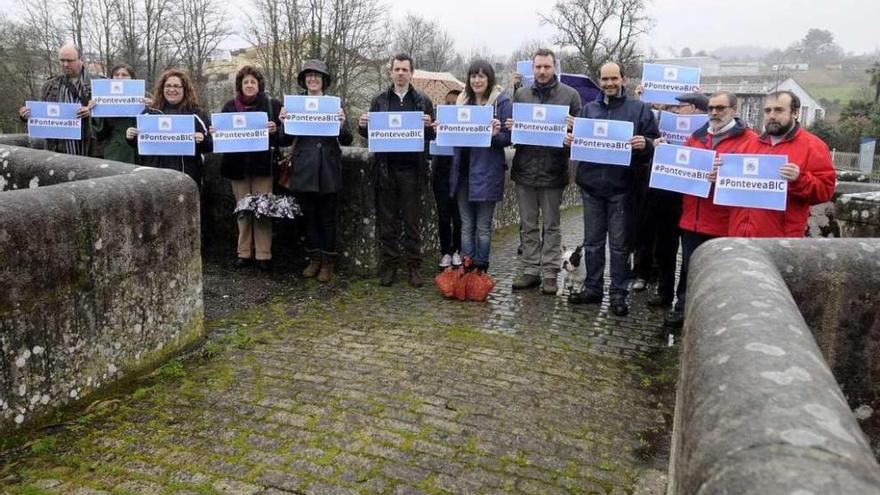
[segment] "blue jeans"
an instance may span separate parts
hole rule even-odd
[[[488,266],[489,262],[492,230],[492,224],[495,202],[487,201],[468,201],[469,191],[467,180],[461,180],[457,192],[458,207],[461,218],[461,256],[470,256],[473,260],[475,265],[482,266]]]
[[[623,301],[627,298],[630,273],[627,244],[627,227],[626,205],[627,195],[623,193],[607,197],[593,196],[581,189],[581,194],[584,206],[584,254],[586,273],[584,288],[588,293],[603,294],[603,279],[605,264],[606,236],[610,247],[610,269],[611,281],[609,292],[611,301]]]

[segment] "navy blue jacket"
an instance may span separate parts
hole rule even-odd
[[[652,140],[659,137],[658,127],[649,105],[641,101],[628,99],[625,95],[613,98],[606,104],[604,98],[590,103],[583,107],[578,117],[585,118],[625,121],[633,122],[634,134],[646,137],[646,147],[642,150],[633,150],[630,167],[589,162],[578,162],[576,183],[592,196],[605,197],[630,191],[636,186],[635,181],[648,170],[653,156],[654,149]]]
[[[492,138],[490,148],[469,148],[468,201],[489,201],[496,202],[503,199],[506,163],[505,158],[505,148],[511,144],[511,134],[502,123],[512,116],[512,104],[510,100],[505,94],[501,93],[495,98],[493,116],[502,122],[501,130]],[[450,174],[450,196],[454,198],[457,193],[463,148],[456,147]]]

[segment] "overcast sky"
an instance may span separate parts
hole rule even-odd
[[[860,53],[872,51],[880,47],[880,37],[877,32],[880,15],[880,0],[648,0],[655,23],[650,36],[642,45],[652,48],[661,56],[667,56],[688,46],[695,52],[702,49],[710,50],[723,46],[748,44],[765,46],[769,48],[784,48],[802,37],[811,28],[829,29],[845,50]],[[407,10],[439,21],[456,41],[458,50],[465,53],[486,48],[491,54],[506,55],[533,38],[550,43],[554,30],[539,23],[537,11],[549,12],[555,0],[456,0],[405,2],[387,0],[388,4],[407,5],[394,10],[395,17],[402,18]],[[15,0],[0,0],[0,7],[13,18],[18,11]],[[229,14],[235,26],[240,15],[238,6],[245,2],[223,2],[230,6]],[[241,39],[229,42],[233,46],[243,46]]]

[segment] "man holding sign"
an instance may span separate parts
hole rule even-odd
[[[576,179],[584,204],[584,246],[586,277],[581,292],[569,294],[569,302],[573,304],[598,303],[602,301],[606,237],[610,244],[611,282],[609,291],[612,313],[619,316],[628,315],[627,299],[630,272],[629,265],[628,228],[631,199],[638,189],[647,187],[647,172],[653,153],[653,140],[660,136],[650,106],[640,101],[627,98],[624,85],[626,81],[622,70],[618,64],[609,61],[600,68],[600,83],[604,99],[588,103],[579,114],[580,118],[624,121],[632,124],[632,136],[627,140],[631,150],[630,162],[623,165],[609,162],[579,161]],[[566,138],[566,144],[570,146],[575,138],[570,133]]]
[[[41,90],[40,101],[45,102],[79,104],[80,108],[76,113],[76,118],[87,119],[91,116],[88,104],[91,98],[91,79],[100,76],[94,76],[85,71],[80,48],[70,42],[60,48],[58,54],[62,74],[51,78],[44,83]],[[46,139],[46,150],[75,155],[91,156],[95,152],[91,130],[87,120],[80,127],[80,139]],[[31,110],[26,106],[22,106],[19,110],[19,115],[22,121],[29,121]]]
[[[426,155],[424,150],[413,152],[381,152],[373,153],[376,171],[376,217],[379,246],[380,282],[384,287],[393,284],[399,267],[404,264],[408,272],[408,283],[416,288],[423,284],[418,272],[421,261],[420,233],[419,229],[421,180],[426,167]],[[429,97],[416,90],[411,84],[414,69],[412,57],[405,54],[397,54],[391,61],[391,76],[393,83],[387,90],[374,97],[370,106],[370,112],[395,112],[398,116],[396,121],[393,114],[388,119],[388,127],[401,126],[403,112],[418,112],[422,114],[423,129],[423,140],[426,144],[435,138],[431,124],[434,117],[434,107]],[[362,114],[359,120],[359,132],[364,138],[369,136],[369,114]],[[404,233],[404,243],[401,249],[398,241],[402,229]]]
[[[568,152],[559,142],[559,147],[517,144],[510,177],[516,184],[516,191],[521,221],[522,244],[523,252],[521,258],[523,266],[522,274],[514,280],[512,286],[514,290],[526,289],[540,285],[544,294],[555,295],[557,291],[557,275],[561,267],[560,205],[563,191],[569,180]],[[513,104],[522,103],[536,105],[560,105],[568,107],[568,116],[576,115],[581,109],[580,97],[576,90],[560,82],[555,72],[556,55],[548,49],[538,49],[532,58],[534,83],[531,87],[523,87],[514,94]],[[532,106],[534,120],[547,120],[546,107]],[[513,117],[505,121],[506,128],[514,131],[515,123]],[[539,217],[542,217],[543,227],[539,227]]]
[[[800,127],[798,120],[800,100],[793,92],[780,91],[767,95],[764,105],[764,118],[765,132],[757,139],[752,140],[740,149],[737,153],[787,155],[788,162],[779,168],[778,175],[789,182],[785,211],[778,211],[756,208],[732,208],[730,216],[728,235],[743,237],[804,237],[811,205],[830,201],[835,189],[836,177],[828,147],[821,139]]]
[[[683,324],[689,261],[695,250],[706,241],[727,235],[730,207],[714,204],[715,191],[713,183],[707,198],[690,195],[683,195],[681,216],[678,225],[681,230],[682,259],[678,284],[676,288],[676,301],[672,311],[667,314],[663,321],[666,326],[677,328]],[[720,154],[737,153],[749,142],[757,138],[757,134],[737,117],[738,99],[733,93],[719,92],[712,95],[709,99],[707,108],[709,116],[708,122],[694,132],[685,142],[685,146],[707,150],[713,150]]]

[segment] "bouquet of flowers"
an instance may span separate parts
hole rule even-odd
[[[267,217],[292,219],[296,216],[301,214],[300,206],[296,202],[293,197],[270,194],[249,194],[239,200],[233,214],[240,215],[252,214],[256,218]]]

